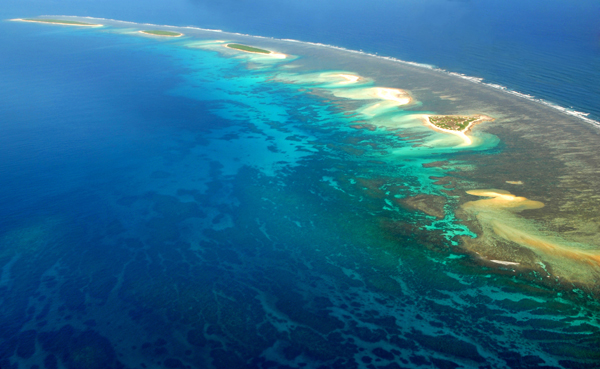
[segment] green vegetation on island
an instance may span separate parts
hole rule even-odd
[[[271,54],[271,51],[266,50],[253,47],[240,44],[227,44],[226,46],[230,48],[231,48],[247,52],[256,53]]]
[[[182,33],[169,31],[159,30],[143,30],[142,33],[153,35],[171,37],[179,37],[183,35]]]
[[[480,116],[469,116],[447,115],[436,115],[432,116],[429,116],[429,122],[439,128],[448,130],[459,131],[463,131],[468,128],[470,124],[480,119]]]
[[[99,26],[99,24],[95,24],[83,22],[73,21],[64,20],[52,19],[42,19],[30,18],[21,19],[24,21],[37,22],[43,23],[60,24],[67,25],[88,26]]]

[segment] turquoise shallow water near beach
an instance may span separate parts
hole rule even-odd
[[[461,138],[432,130],[413,116],[449,112],[458,104],[472,114],[476,99],[483,112],[505,114],[480,87],[448,75],[395,63],[373,66],[374,58],[306,45],[190,30],[180,40],[139,36],[139,25],[108,21],[106,28],[80,29],[5,21],[0,27],[13,38],[2,38],[0,106],[2,159],[0,253],[1,266],[0,367],[77,368],[290,368],[350,368],[597,367],[599,328],[597,304],[585,292],[553,289],[520,270],[484,266],[458,246],[462,238],[475,238],[475,233],[456,219],[458,200],[444,176],[464,176],[481,162],[512,149],[494,133],[484,129],[473,132],[474,145],[465,146]],[[342,90],[374,87],[408,88],[415,100],[409,105],[379,110],[371,104],[386,102],[335,97]],[[214,40],[251,42],[291,55],[286,59],[272,59],[227,50]],[[433,196],[444,204],[421,212],[402,201],[415,196]],[[349,87],[338,74],[362,74],[366,79]],[[461,101],[426,98],[446,89]]]

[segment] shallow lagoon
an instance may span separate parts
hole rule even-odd
[[[499,189],[545,204],[543,208],[510,214],[538,237],[565,239],[571,247],[590,253],[598,252],[598,200],[593,191],[598,176],[597,129],[541,105],[437,71],[320,46],[188,29],[179,40],[148,38],[137,34],[138,25],[104,20],[104,29],[80,30],[10,22],[2,27],[23,32],[19,56],[47,55],[26,67],[4,56],[23,79],[21,91],[42,91],[47,98],[33,108],[26,97],[14,96],[1,110],[15,123],[3,128],[4,145],[12,160],[3,160],[3,173],[14,180],[2,182],[5,220],[2,224],[3,361],[52,368],[55,362],[66,367],[320,367],[530,367],[536,364],[559,367],[593,367],[598,359],[597,282],[597,265],[509,244],[460,206],[479,198],[465,194],[468,189]],[[408,90],[414,100],[410,105],[365,114],[365,105],[377,103],[335,96],[345,86],[315,78],[323,73],[353,73],[365,77],[364,85]],[[450,114],[484,113],[497,119],[474,128],[474,146],[466,147],[458,137],[434,131],[410,116],[423,113]],[[221,48],[213,40],[234,41],[291,55],[286,59],[268,59]],[[519,266],[494,263],[488,260],[519,262]]]

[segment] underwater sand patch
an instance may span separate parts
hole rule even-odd
[[[354,84],[361,84],[366,82],[369,80],[357,74],[349,72],[321,72],[317,73],[280,73],[274,79],[283,82],[304,84],[326,89],[347,88]]]

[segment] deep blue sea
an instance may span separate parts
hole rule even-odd
[[[457,201],[446,176],[468,169],[470,157],[489,157],[510,149],[493,133],[475,133],[473,146],[409,120],[412,109],[423,113],[447,103],[415,102],[405,111],[355,95],[375,91],[378,81],[365,80],[346,102],[345,81],[323,53],[324,70],[310,70],[321,61],[317,50],[304,65],[302,54],[290,61],[232,53],[199,31],[174,40],[140,36],[138,24],[115,23],[98,29],[3,21],[0,28],[0,368],[370,368],[597,368],[600,364],[600,311],[593,297],[578,289],[563,291],[538,282],[538,274],[482,266],[459,248],[461,239],[476,236],[455,214]],[[0,10],[1,19],[47,15],[78,15],[134,22],[196,27],[325,44],[421,63],[474,77],[600,118],[600,3],[593,1],[502,1],[251,2],[159,1],[7,1]],[[383,120],[394,122],[396,131],[372,128]]]

